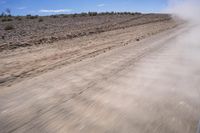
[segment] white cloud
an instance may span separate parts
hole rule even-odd
[[[28,7],[19,7],[16,9],[21,10],[23,10],[27,8]]]
[[[58,13],[71,12],[71,9],[63,9],[51,10],[53,9],[49,10],[43,9],[41,10],[39,10],[39,12],[46,13]]]
[[[105,4],[104,4],[100,4],[96,6],[101,7],[105,6]]]

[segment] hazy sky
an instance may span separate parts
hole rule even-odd
[[[10,8],[12,12],[12,14],[17,15],[35,14],[44,15],[52,14],[67,13],[75,13],[93,11],[101,12],[110,11],[128,11],[149,12],[159,12],[166,8],[167,4],[167,0],[0,0],[0,11],[2,12],[5,8]]]

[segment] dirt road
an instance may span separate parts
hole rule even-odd
[[[5,87],[0,90],[0,133],[23,133],[37,133],[41,132],[52,133],[58,132],[67,133],[75,132],[88,133],[101,132],[138,133],[195,133],[197,129],[198,121],[200,117],[200,57],[199,59],[200,47],[194,42],[179,39],[185,36],[190,32],[188,28],[179,27],[179,28],[167,31],[149,38],[111,51],[93,58],[85,60],[76,64],[64,67],[21,82],[13,85],[9,87]]]
[[[51,44],[47,43],[39,46],[37,45],[10,50],[6,50],[0,53],[0,87],[4,86],[8,86],[33,76],[39,75],[48,71],[57,69],[59,67],[66,66],[90,58],[117,48],[132,44],[138,40],[144,39],[161,32],[175,27],[180,23],[172,19],[168,20],[162,21],[157,22],[142,24],[121,29],[118,29],[86,36],[74,38],[75,39],[60,40],[56,42]],[[130,23],[135,25],[135,22]]]

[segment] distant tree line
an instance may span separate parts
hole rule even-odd
[[[85,16],[90,16],[105,15],[138,15],[142,13],[139,12],[85,12],[81,13],[67,14],[63,14],[51,15],[49,16],[55,18],[60,16],[69,17]],[[0,18],[10,18],[12,17],[11,12],[12,11],[8,8],[0,14]],[[34,19],[39,17],[40,16],[36,15],[27,14],[26,17],[28,19]],[[18,18],[21,16],[15,16]]]
[[[138,12],[85,12],[81,13],[67,14],[59,14],[55,15],[51,15],[49,16],[53,18],[62,17],[77,17],[90,16],[105,15],[139,15],[142,13]],[[2,18],[1,20],[2,22],[7,21],[12,21],[14,17],[17,20],[22,20],[22,16],[12,16],[11,14],[11,10],[8,8],[0,14],[0,18]],[[42,22],[43,20],[43,19],[37,15],[35,15],[27,14],[26,17],[26,19],[34,19],[39,18],[39,20],[37,21]]]
[[[53,15],[49,16],[55,18],[60,16],[67,17],[77,17],[86,16],[90,16],[105,15],[139,15],[143,13],[137,12],[99,12],[101,13],[95,12],[85,12],[81,13],[69,14],[65,14]]]

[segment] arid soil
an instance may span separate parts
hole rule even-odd
[[[57,16],[56,18],[48,17],[41,17],[32,19],[28,19],[24,17],[20,20],[7,21],[0,23],[0,33],[1,37],[0,46],[0,133],[194,133],[197,131],[200,115],[200,52],[198,30],[197,26],[186,24],[165,14],[130,14],[122,15],[116,14],[114,15],[80,16],[72,17]],[[6,25],[12,25],[14,29],[6,30]],[[40,18],[44,19],[39,22]]]
[[[59,62],[53,63],[58,65],[77,61],[78,62],[70,65],[64,65],[62,68],[44,73],[30,79],[29,78],[8,87],[5,86],[0,88],[0,133],[84,133],[196,133],[198,123],[200,116],[200,68],[200,52],[199,41],[189,40],[187,38],[196,27],[191,28],[183,25],[177,27],[136,42],[132,38],[143,31],[155,31],[162,23],[155,23],[157,24],[144,25],[138,28],[134,27],[129,29],[114,31],[93,36],[89,39],[84,38],[71,41],[76,45],[80,43],[91,45],[88,41],[92,41],[92,44],[100,44],[93,47],[83,47],[76,52],[68,54],[64,54],[54,58],[46,58],[44,65],[48,62],[52,63],[60,57],[65,56]],[[39,53],[48,56],[49,53],[56,53],[65,49],[69,49],[70,45],[68,44],[58,49],[45,47],[43,49],[29,53],[25,50],[24,54],[16,54],[17,60],[26,60],[24,67],[28,64],[28,57],[31,60],[37,59]],[[118,47],[103,54],[100,53],[105,50],[106,46],[112,45]],[[14,61],[13,55],[5,57]],[[87,58],[98,54],[101,55],[91,58]],[[38,62],[34,62],[29,66],[33,66]],[[45,54],[44,49],[48,51]],[[165,27],[170,23],[168,22]]]
[[[56,18],[50,17],[40,17],[32,19],[24,17],[21,17],[21,21],[15,18],[14,21],[6,22],[0,22],[0,51],[7,49],[15,49],[19,47],[23,47],[42,44],[55,42],[61,40],[69,39],[77,37],[89,35],[113,30],[125,28],[143,24],[156,22],[170,20],[170,16],[162,14],[127,14],[121,15],[116,14],[112,15],[108,15],[86,16],[79,16],[75,17],[63,16],[57,16]],[[10,25],[14,28],[10,31],[3,30],[5,27]],[[42,22],[38,21],[42,19]]]
[[[0,62],[1,60],[0,69],[0,86],[8,86],[23,80],[26,78],[35,76],[42,73],[64,66],[78,62],[98,55],[106,52],[110,50],[131,44],[135,46],[134,42],[140,41],[143,39],[159,33],[163,31],[171,29],[177,26],[178,22],[172,19],[169,15],[163,14],[136,14],[134,15],[104,15],[77,17],[66,17],[60,16],[56,18],[48,17],[40,17],[44,20],[40,23],[38,18],[32,19],[22,18],[22,20],[17,20],[6,22],[0,22],[0,35],[4,37],[0,39]],[[7,24],[13,25],[14,29],[6,31],[4,28]]]

